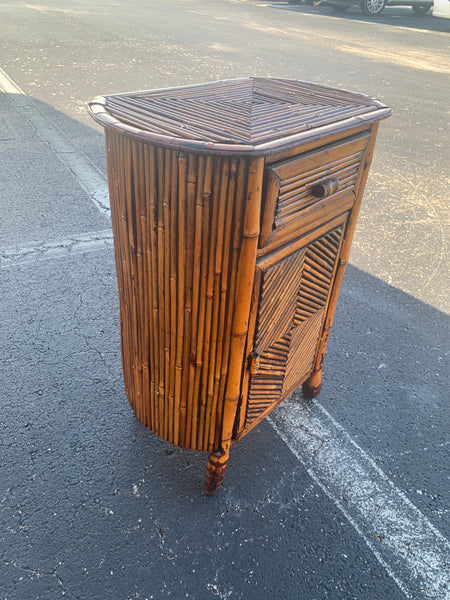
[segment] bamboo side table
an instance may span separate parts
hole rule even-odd
[[[111,210],[119,294],[123,370],[127,397],[139,420],[164,440],[185,448],[208,452],[205,492],[214,495],[224,477],[231,444],[240,439],[301,384],[304,396],[311,399],[320,391],[324,355],[373,152],[379,121],[390,114],[390,108],[366,96],[303,82],[281,79],[251,78],[167,89],[97,97],[88,105],[92,117],[105,127]]]

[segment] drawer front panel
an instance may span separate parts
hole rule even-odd
[[[306,210],[316,205],[323,211],[327,204],[333,205],[332,210],[336,211],[336,201],[338,197],[348,197],[349,193],[356,191],[361,170],[370,137],[365,133],[348,140],[303,155],[267,168],[266,175],[265,204],[261,228],[260,248],[265,246],[269,241],[272,247],[277,238],[283,243],[296,236],[296,225]]]
[[[245,419],[244,429],[251,425],[253,421],[270,410],[275,405],[300,385],[311,371],[322,329],[328,299],[341,246],[345,223],[342,224],[279,262],[261,271],[258,315],[252,355],[257,357],[257,366],[251,369]]]

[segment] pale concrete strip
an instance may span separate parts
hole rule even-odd
[[[0,268],[14,267],[24,265],[29,265],[41,261],[64,257],[75,254],[99,251],[104,249],[113,247],[113,236],[111,230],[103,230],[86,234],[80,234],[42,244],[30,244],[17,247],[10,247],[0,248]]]
[[[296,394],[285,402],[270,416],[269,421],[313,479],[344,514],[353,527],[364,540],[381,564],[408,598],[419,599],[448,600],[450,596],[450,545],[448,541],[389,479],[370,457],[354,442],[348,434],[316,400],[307,404]]]
[[[7,94],[14,107],[31,123],[40,137],[48,143],[59,159],[72,174],[103,215],[110,216],[110,208],[107,181],[102,173],[79,148],[75,147],[65,133],[54,124],[40,109],[35,101],[24,93],[9,77],[0,67],[0,90]]]

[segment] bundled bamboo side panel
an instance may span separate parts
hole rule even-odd
[[[255,159],[209,156],[163,148],[107,131],[108,166],[121,317],[122,361],[127,397],[139,420],[162,438],[182,447],[212,452],[219,449],[224,407],[229,430],[232,417],[226,393],[230,362],[234,379],[238,382],[243,363],[242,348],[236,358],[233,347],[245,340],[244,326],[251,285],[246,281],[254,269],[259,217],[259,198],[261,190],[254,192],[262,173],[262,159],[255,172]]]

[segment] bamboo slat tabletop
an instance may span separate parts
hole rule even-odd
[[[249,77],[249,78],[215,82],[175,88],[108,95],[94,99],[90,105],[91,113],[101,123],[132,131],[144,132],[155,141],[174,140],[197,142],[225,145],[233,152],[233,146],[257,150],[263,145],[332,124],[350,119],[367,118],[380,118],[379,111],[384,111],[387,107],[377,100],[364,95],[310,83],[285,79]]]

